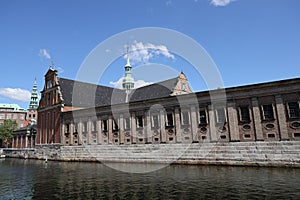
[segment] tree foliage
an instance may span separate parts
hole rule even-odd
[[[2,140],[4,142],[9,141],[13,138],[13,134],[12,134],[14,130],[16,130],[18,126],[16,121],[12,120],[8,119],[10,120],[4,120],[3,124],[0,124],[0,140]]]

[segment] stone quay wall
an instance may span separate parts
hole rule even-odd
[[[300,167],[300,141],[275,141],[273,142],[240,142],[218,143],[164,144],[146,144],[124,145],[96,145],[74,146],[48,145],[37,145],[36,148],[20,149],[4,149],[3,151],[7,157],[40,159],[44,160],[69,161],[84,161],[107,162],[154,163],[162,163],[218,165],[251,166],[289,167]]]

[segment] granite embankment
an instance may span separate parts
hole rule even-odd
[[[225,165],[248,166],[263,166],[286,167],[300,167],[300,141],[281,141],[279,142],[251,142],[217,143],[203,143],[181,144],[152,144],[112,145],[93,145],[71,146],[49,145],[39,145],[35,148],[27,149],[3,149],[7,157],[27,158],[63,161],[86,161],[109,162],[131,162],[154,163],[167,163],[190,164],[202,164]]]

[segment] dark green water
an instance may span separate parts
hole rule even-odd
[[[128,173],[117,171],[99,163],[71,163],[50,161],[46,163],[42,161],[34,160],[10,159],[0,159],[0,199],[112,199],[300,199],[300,169],[264,168],[234,167],[202,166],[172,165],[150,173],[140,174]],[[131,164],[126,167],[135,167],[135,164]]]

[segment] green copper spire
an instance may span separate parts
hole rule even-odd
[[[132,68],[130,64],[129,54],[128,47],[127,48],[127,62],[125,66],[125,75],[123,79],[122,87],[124,90],[129,91],[133,89],[134,87],[134,81],[131,70]]]
[[[31,95],[31,98],[28,110],[36,110],[38,106],[38,97],[37,88],[36,79],[35,79]]]

